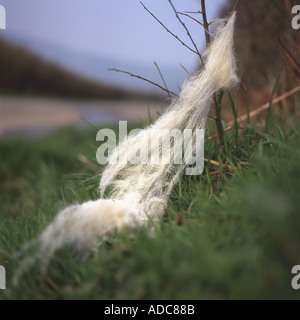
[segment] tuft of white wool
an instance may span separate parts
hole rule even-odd
[[[110,158],[110,162],[103,173],[100,184],[101,197],[103,195],[107,187],[112,185],[113,189],[109,197],[113,199],[123,200],[135,207],[139,213],[138,220],[147,221],[147,215],[154,216],[160,216],[164,211],[170,193],[186,165],[175,165],[174,159],[182,149],[180,145],[173,143],[171,151],[171,161],[164,164],[161,160],[158,165],[148,164],[151,154],[161,152],[161,145],[169,139],[168,135],[163,136],[161,140],[155,138],[162,128],[171,131],[178,128],[181,132],[185,129],[193,129],[193,135],[197,134],[196,129],[204,129],[210,106],[212,95],[220,89],[225,88],[229,89],[237,85],[239,81],[236,72],[235,56],[233,50],[233,34],[235,18],[235,12],[228,21],[218,20],[215,30],[214,40],[204,54],[205,66],[201,71],[183,85],[179,98],[173,102],[163,115],[152,125],[130,138],[130,136],[116,147]],[[132,164],[131,158],[136,157],[136,146],[146,146],[151,144],[151,148],[139,148],[139,164]],[[127,155],[127,164],[117,160],[119,155]],[[196,140],[194,135],[192,141]]]
[[[169,136],[162,136],[161,141],[155,138],[159,129],[166,129],[170,131],[174,129],[193,129],[193,135],[197,129],[204,129],[210,107],[212,95],[222,88],[230,89],[238,84],[239,80],[236,73],[236,67],[233,46],[233,34],[236,14],[234,12],[228,20],[219,20],[213,35],[214,39],[203,55],[205,63],[201,71],[184,83],[179,98],[173,102],[165,112],[157,121],[134,136],[130,136],[116,147],[111,155],[109,163],[103,173],[100,184],[101,199],[71,206],[60,212],[54,220],[45,230],[29,247],[38,245],[34,254],[23,261],[22,266],[17,272],[16,279],[33,263],[39,263],[42,269],[45,270],[49,261],[55,252],[66,245],[70,245],[78,252],[85,252],[92,245],[100,244],[100,238],[112,234],[117,229],[130,228],[146,226],[149,218],[156,219],[162,216],[165,210],[169,195],[173,187],[178,181],[180,175],[185,168],[186,164],[174,164],[174,159],[183,151],[175,142],[171,146],[171,156],[170,161],[155,165],[148,161],[151,153],[161,150],[161,145]],[[130,160],[136,157],[137,146],[150,145],[151,147],[139,149],[139,163],[133,165]],[[126,163],[116,161],[120,155],[128,155]],[[108,186],[112,188],[108,199],[104,199],[104,194]],[[148,144],[149,140],[155,143]],[[195,136],[191,136],[193,141]]]

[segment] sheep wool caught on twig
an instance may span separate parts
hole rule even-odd
[[[54,220],[37,239],[32,242],[38,245],[34,254],[23,261],[17,274],[17,278],[30,264],[39,263],[42,269],[45,270],[51,257],[58,250],[66,245],[71,245],[76,251],[83,252],[92,244],[99,244],[102,237],[113,234],[116,229],[132,228],[146,226],[149,219],[155,220],[164,214],[169,196],[180,175],[186,167],[186,163],[180,164],[174,164],[174,159],[182,150],[176,143],[172,143],[169,163],[152,164],[142,161],[149,158],[150,153],[159,149],[159,141],[146,148],[140,149],[140,163],[132,164],[129,160],[125,163],[116,161],[109,162],[101,178],[100,186],[101,198],[95,201],[89,201],[85,203],[68,207],[59,213]],[[136,146],[147,144],[149,140],[156,135],[157,130],[168,129],[168,132],[174,129],[182,130],[187,129],[204,129],[210,107],[212,95],[222,88],[230,89],[238,84],[239,80],[236,73],[236,67],[233,46],[233,37],[235,18],[236,14],[234,12],[228,20],[218,20],[214,27],[213,41],[203,55],[205,64],[203,68],[193,77],[184,83],[179,97],[175,100],[158,120],[134,136],[130,136],[118,145],[111,154],[110,160],[115,160],[120,155],[126,154],[128,159],[136,155]],[[110,185],[111,189],[108,198],[104,198],[104,193]]]

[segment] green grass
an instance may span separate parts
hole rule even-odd
[[[0,141],[1,162],[0,167],[1,184],[0,189],[0,264],[5,266],[7,271],[7,290],[0,292],[0,298],[7,299],[280,299],[299,299],[300,292],[291,288],[291,268],[300,262],[300,122],[295,120],[276,121],[269,118],[268,130],[260,131],[255,124],[242,131],[232,130],[225,133],[225,153],[220,153],[216,140],[207,141],[205,145],[205,157],[231,166],[231,171],[206,163],[203,175],[195,177],[182,176],[179,184],[172,192],[166,214],[150,236],[145,230],[134,230],[131,235],[126,233],[118,234],[99,248],[99,254],[83,261],[73,258],[71,248],[62,249],[53,258],[45,275],[41,275],[36,265],[22,277],[19,287],[12,286],[11,279],[21,260],[11,257],[25,242],[37,236],[53,219],[59,209],[68,204],[97,198],[99,194],[97,188],[99,180],[94,171],[78,160],[78,154],[83,154],[95,163],[97,144],[95,140],[96,131],[92,129],[80,132],[70,129],[63,130],[45,138],[33,140],[11,139]],[[178,225],[175,220],[179,212],[182,213],[182,224]],[[209,127],[207,135],[213,131]]]

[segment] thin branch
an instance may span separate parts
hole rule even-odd
[[[274,99],[273,99],[272,103],[275,104],[300,91],[300,86],[298,86],[293,89],[289,91]],[[254,110],[249,113],[249,118],[253,118],[254,117],[263,111],[268,109],[270,105],[270,102],[268,102],[266,103],[260,107]],[[248,114],[245,114],[239,117],[238,118],[238,123],[240,123],[244,121],[248,118]],[[230,127],[232,125],[234,121],[231,121],[228,123]]]
[[[84,155],[80,154],[78,156],[78,160],[80,161],[94,171],[100,170],[99,169],[99,167],[94,163],[86,157]]]
[[[205,32],[205,36],[207,48],[209,46],[211,41],[209,31],[209,24],[207,20],[205,4],[205,0],[201,0],[201,7],[202,11],[200,12],[202,12],[203,22]]]
[[[212,116],[208,115],[207,117],[212,120],[216,120],[216,118]]]
[[[220,149],[223,149],[224,145],[224,131],[220,114],[219,110],[221,106],[218,103],[216,93],[214,93],[213,96],[213,105],[215,117],[215,122],[217,134],[217,138],[218,142],[220,145]],[[211,40],[209,32],[209,24],[207,20],[205,4],[205,0],[201,0],[201,8],[202,12],[203,22],[205,33],[206,44],[207,48],[208,48],[211,42]]]
[[[239,0],[236,0],[236,2],[232,10],[232,14],[231,12],[232,15],[236,10],[237,7],[239,3]]]
[[[204,24],[191,16],[187,14],[182,12],[177,12],[180,14],[188,17],[193,20],[199,24],[204,28]],[[210,21],[212,22],[207,23],[207,26],[211,25],[214,21]]]
[[[201,55],[191,35],[188,29],[185,24],[180,18],[171,0],[168,0],[176,16],[176,17],[182,25],[186,31],[186,32],[192,43],[203,65],[204,65],[204,63]]]
[[[186,44],[176,35],[169,30],[155,15],[141,2],[140,2],[144,8],[158,23],[169,33],[181,43],[181,44],[194,53],[198,55],[197,51],[194,50]]]
[[[181,64],[180,65],[187,74],[191,77],[191,75],[187,69]]]
[[[160,70],[160,69],[155,61],[153,61],[154,64],[157,69],[162,80],[165,88],[167,91],[169,98],[171,98],[171,95],[169,90],[167,86],[163,76]]]
[[[202,11],[184,11],[185,13],[192,14],[202,14]]]
[[[228,168],[226,169],[232,170],[232,167],[231,166],[227,164],[223,164],[216,161],[210,159],[204,158],[203,160],[208,163],[218,167],[222,167],[221,166],[224,168]]]
[[[118,69],[112,68],[107,70],[112,71],[113,71],[127,74],[131,76],[145,81],[153,85],[158,87],[164,91],[165,91],[177,97],[179,97],[180,96],[171,91],[166,89],[160,85],[156,83],[151,81],[151,80],[144,78],[138,75],[133,74],[127,71],[120,70]]]
[[[268,109],[270,105],[270,102],[268,102],[263,105],[252,111],[248,114],[248,113],[241,116],[237,118],[239,126],[243,121],[244,121],[248,119],[252,118],[256,116],[262,112]],[[276,104],[283,100],[300,91],[300,86],[298,86],[293,89],[289,91],[274,99],[273,98],[272,104]],[[228,123],[228,127],[223,131],[225,132],[230,130],[234,128],[233,127],[234,120],[233,120],[229,122]],[[213,135],[213,136],[208,137],[208,140],[212,140],[213,138],[217,137],[217,135]]]
[[[224,144],[224,131],[221,118],[220,115],[219,108],[221,108],[217,101],[217,97],[215,93],[213,96],[213,104],[215,117],[215,121],[217,133],[217,139],[219,144],[220,142],[220,148],[223,148]]]
[[[193,17],[186,13],[182,12],[177,12],[177,13],[188,17],[202,26],[203,26],[203,23],[202,23]]]

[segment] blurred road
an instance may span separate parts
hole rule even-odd
[[[118,124],[118,121],[125,120],[129,122],[134,122],[149,119],[149,111],[152,118],[156,118],[158,114],[162,112],[163,104],[158,102],[132,101],[96,101],[64,100],[40,98],[30,98],[8,97],[0,97],[0,136],[14,135],[27,136],[39,136],[63,126],[75,126],[79,127],[86,126],[90,123],[96,126],[99,125],[99,129],[105,125]]]

